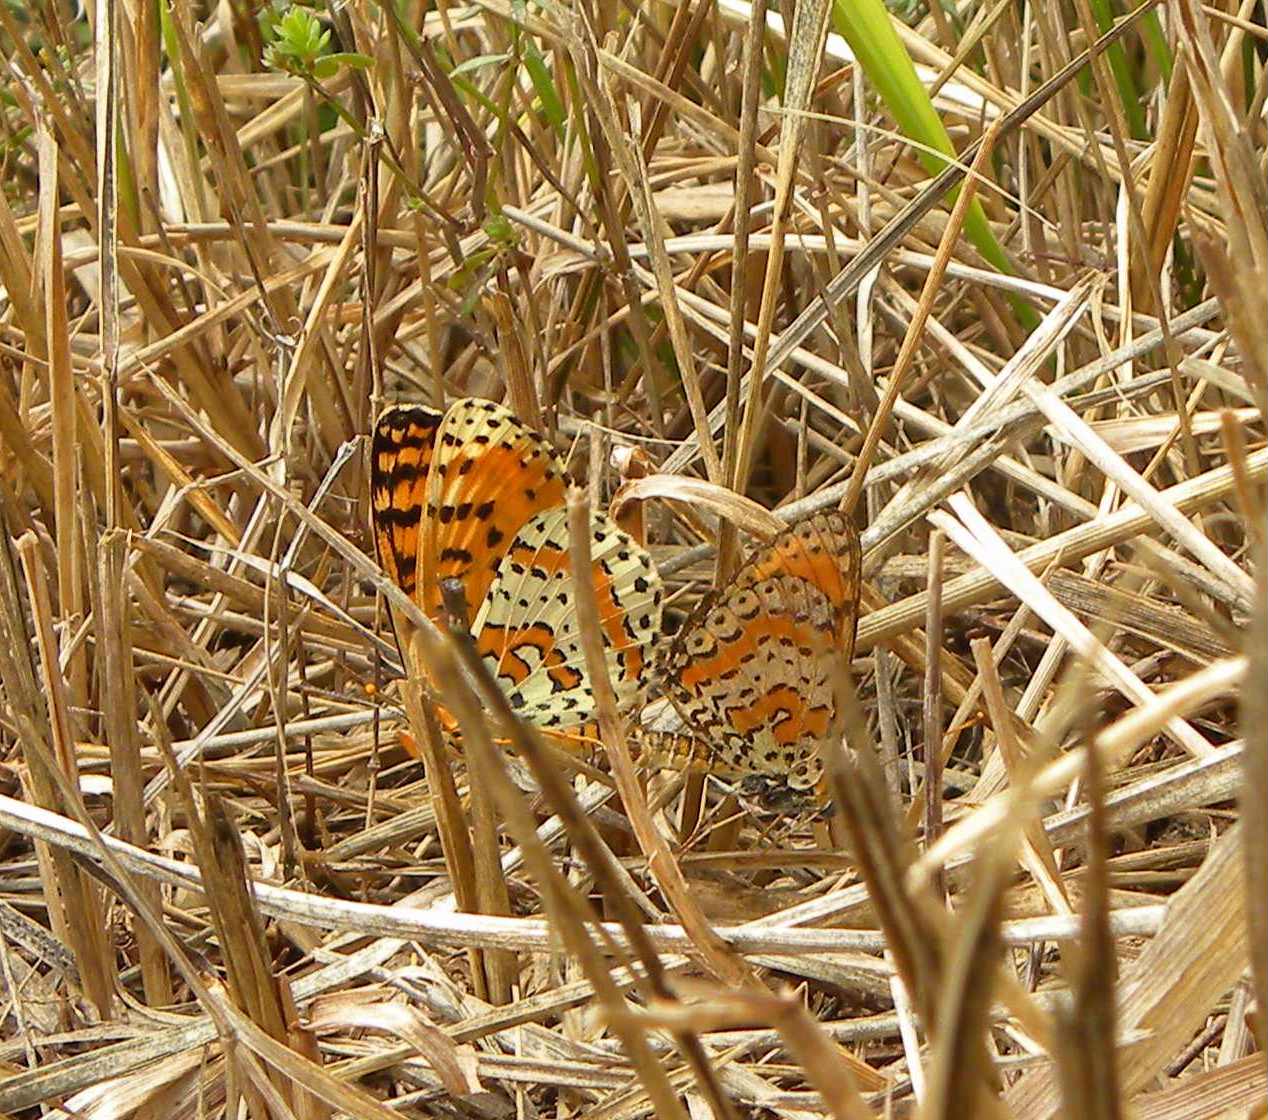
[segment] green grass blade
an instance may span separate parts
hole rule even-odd
[[[945,128],[916,72],[910,57],[893,29],[888,12],[880,0],[834,0],[833,14],[834,26],[851,47],[858,61],[906,136],[917,142],[916,154],[928,172],[935,176],[949,162],[936,153],[942,153],[953,161],[955,152]],[[964,233],[985,260],[1002,272],[1012,274],[1015,270],[1007,253],[995,237],[980,203],[974,199],[964,225]],[[1032,327],[1039,322],[1035,312],[1023,299],[1011,298],[1014,312],[1025,326]]]
[[[1118,42],[1110,45],[1106,51],[1106,57],[1115,83],[1128,125],[1129,132],[1133,139],[1142,140],[1148,138],[1148,128],[1144,108],[1123,44]],[[1088,0],[1100,33],[1108,31],[1114,24],[1114,13],[1108,0]]]

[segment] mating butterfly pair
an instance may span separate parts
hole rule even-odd
[[[435,620],[441,618],[441,584],[448,579],[459,579],[472,613],[471,630],[476,648],[522,719],[544,728],[566,731],[593,720],[593,695],[578,635],[564,497],[564,466],[548,443],[500,404],[464,397],[443,413],[417,404],[389,406],[376,421],[372,446],[371,501],[376,547],[383,570]],[[607,666],[620,706],[633,707],[655,674],[689,729],[714,749],[723,764],[739,773],[767,775],[802,791],[815,783],[819,743],[833,726],[833,660],[853,651],[860,575],[859,543],[851,524],[840,514],[820,514],[792,526],[750,557],[727,589],[702,601],[670,643],[667,654],[653,670],[648,653],[660,632],[662,585],[648,553],[604,513],[592,514],[592,568]]]

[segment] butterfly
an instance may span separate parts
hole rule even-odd
[[[814,788],[820,776],[819,746],[836,731],[835,674],[853,656],[861,580],[861,551],[857,531],[843,514],[832,512],[813,515],[788,527],[749,557],[727,587],[703,599],[674,637],[661,666],[661,687],[691,732],[710,746],[725,770],[766,779],[770,784],[804,792]]]
[[[593,693],[578,630],[565,497],[567,482],[563,464],[549,443],[501,404],[477,398],[461,398],[443,412],[421,405],[392,404],[377,417],[372,436],[370,493],[373,535],[381,568],[436,623],[444,619],[441,585],[457,579],[471,613],[470,630],[477,652],[521,718],[545,729],[579,727],[593,719]],[[591,518],[591,577],[596,594],[607,669],[620,706],[628,707],[641,696],[647,671],[647,646],[660,627],[662,586],[649,554],[603,512]]]

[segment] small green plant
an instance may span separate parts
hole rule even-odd
[[[265,48],[263,60],[266,66],[313,81],[326,81],[335,76],[343,65],[366,70],[373,61],[363,54],[348,52],[328,52],[331,31],[322,28],[316,16],[306,8],[295,5],[285,9],[274,19],[264,19],[264,30],[272,39]]]
[[[489,239],[488,245],[469,254],[448,282],[450,289],[462,293],[461,313],[465,318],[473,313],[488,279],[499,269],[512,262],[520,241],[518,233],[510,221],[501,212],[493,212],[486,217],[482,227]]]

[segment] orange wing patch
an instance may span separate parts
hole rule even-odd
[[[471,613],[478,611],[503,557],[521,528],[536,514],[561,504],[564,498],[566,481],[562,463],[544,438],[502,406],[487,400],[464,398],[454,402],[438,427],[426,491],[427,545],[423,552],[425,592],[421,604],[430,616],[439,617],[441,582],[449,578],[461,578]]]
[[[673,641],[666,660],[664,690],[692,732],[704,739],[731,770],[777,777],[795,790],[808,790],[819,778],[818,747],[831,733],[835,722],[834,671],[840,659],[853,656],[861,572],[859,537],[845,517],[832,513],[816,515],[788,528],[749,559],[728,588],[702,602]]]
[[[777,575],[798,579],[823,593],[832,609],[834,632],[848,659],[853,654],[861,580],[861,550],[857,533],[844,514],[826,513],[810,517],[796,523],[780,534],[764,549],[753,555],[736,576],[735,586],[748,586]]]

